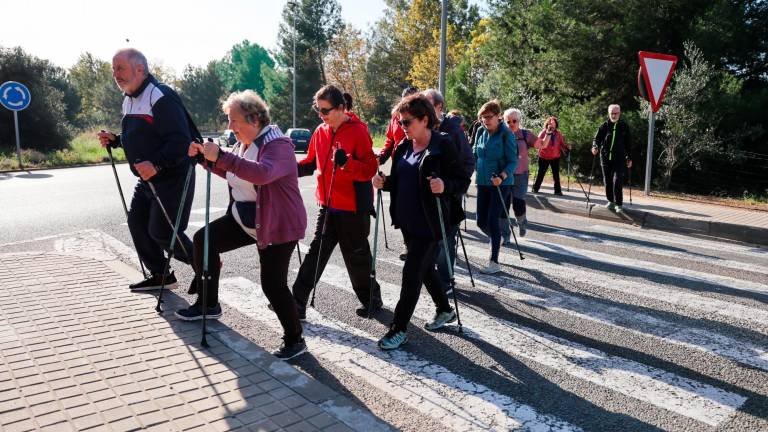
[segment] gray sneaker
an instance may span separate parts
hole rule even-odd
[[[615,212],[618,213],[623,213],[623,207],[621,205],[617,205],[616,207],[615,205]]]
[[[489,262],[487,266],[481,269],[480,270],[481,273],[486,274],[492,274],[501,272],[501,268],[499,263],[489,260]]]
[[[455,321],[457,317],[454,309],[449,311],[436,313],[432,321],[425,324],[425,329],[432,331],[436,330],[442,327],[446,324]]]

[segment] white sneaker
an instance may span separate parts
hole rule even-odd
[[[615,208],[615,212],[618,213],[623,213],[623,209],[622,206],[618,205]]]
[[[496,273],[501,272],[501,268],[499,263],[491,261],[489,261],[488,265],[484,268],[480,269],[480,272],[484,274],[492,274]]]

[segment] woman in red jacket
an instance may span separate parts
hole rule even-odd
[[[373,201],[373,191],[371,180],[377,171],[378,165],[367,126],[355,116],[346,111],[346,104],[342,92],[333,85],[326,85],[315,94],[313,107],[322,121],[311,137],[307,156],[298,163],[298,176],[307,176],[318,170],[316,196],[320,208],[317,219],[314,237],[293,286],[293,295],[297,304],[300,318],[304,318],[309,296],[337,244],[340,248],[355,293],[362,306],[355,311],[360,316],[370,316],[381,308],[382,304],[379,285],[370,281],[372,258],[368,239]]]
[[[570,151],[571,147],[565,143],[564,138],[558,129],[559,124],[556,117],[550,116],[546,121],[542,130],[539,135],[541,142],[538,152],[538,172],[532,191],[537,194],[547,170],[551,165],[554,182],[554,191],[555,195],[562,195],[559,174],[559,161],[562,153]]]

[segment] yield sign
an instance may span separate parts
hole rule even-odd
[[[641,51],[638,54],[641,68],[646,87],[648,90],[650,102],[653,112],[658,112],[664,95],[673,73],[677,62],[677,56]]]

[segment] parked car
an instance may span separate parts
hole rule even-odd
[[[237,139],[233,131],[231,130],[225,130],[221,136],[219,138],[219,145],[223,146],[230,147],[236,143]]]
[[[291,128],[287,130],[286,134],[292,141],[295,147],[295,150],[306,153],[308,150],[309,142],[311,137],[311,133],[308,129],[298,128]]]

